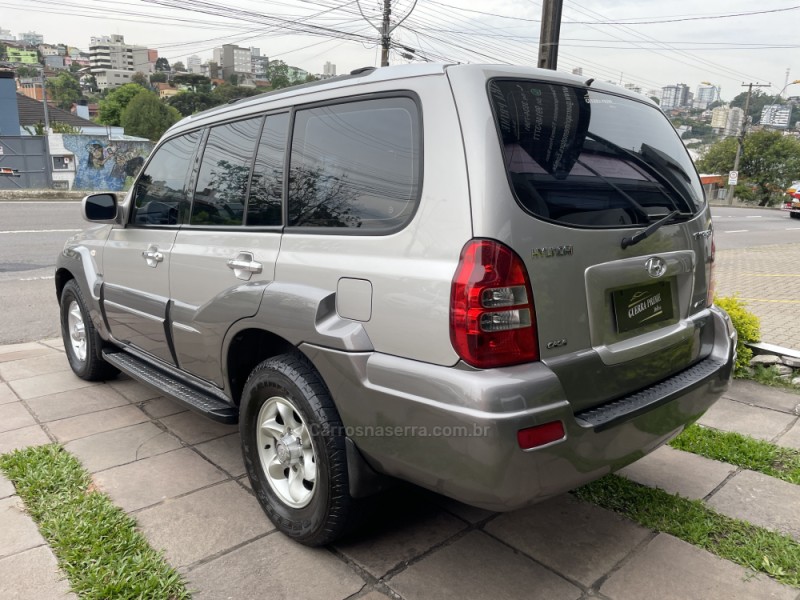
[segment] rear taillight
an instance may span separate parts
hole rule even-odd
[[[538,360],[538,349],[534,308],[529,279],[523,261],[507,246],[492,240],[472,240],[464,246],[451,288],[450,331],[452,344],[458,354],[466,363],[479,368],[491,368],[518,364]]]
[[[715,272],[714,274],[715,266],[715,245],[713,229],[711,230],[710,247],[710,255],[707,265],[707,291],[706,306],[709,307],[713,305],[715,290]]]

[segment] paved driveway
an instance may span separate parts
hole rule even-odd
[[[236,427],[212,423],[124,377],[106,384],[90,384],[71,375],[58,340],[0,347],[0,454],[17,447],[58,441],[77,456],[115,503],[134,516],[151,544],[164,550],[170,562],[185,574],[197,598],[408,599],[447,598],[604,599],[800,599],[800,592],[667,535],[648,530],[616,514],[565,495],[535,507],[499,515],[459,504],[428,492],[403,487],[374,503],[363,530],[334,546],[314,550],[295,544],[273,529],[251,493],[243,468]],[[628,468],[624,473],[634,480],[704,501],[720,512],[800,538],[800,487],[666,447]],[[14,498],[12,485],[0,479],[0,598],[70,598],[47,547]],[[799,396],[741,382],[704,417],[705,424],[800,448]]]

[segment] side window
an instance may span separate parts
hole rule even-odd
[[[131,223],[137,225],[176,225],[183,222],[189,206],[186,187],[192,167],[192,161],[200,136],[200,132],[192,132],[167,141],[158,148],[137,181],[134,196],[134,203]]]
[[[251,226],[259,226],[282,225],[282,215],[283,174],[287,140],[289,117],[288,113],[268,116],[262,132],[253,173],[247,207],[246,225]]]
[[[235,226],[243,224],[246,195],[256,143],[260,133],[263,117],[216,126],[210,130],[204,151],[192,204],[190,225],[219,225]]]
[[[415,102],[408,97],[393,97],[299,110],[296,114],[291,158],[288,205],[289,226],[355,228],[378,232],[397,229],[410,219],[415,209],[420,187],[421,147],[419,116]]]

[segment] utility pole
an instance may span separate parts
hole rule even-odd
[[[393,26],[390,24],[391,10],[391,0],[384,0],[383,9],[382,25],[380,28],[375,25],[367,18],[362,9],[360,4],[360,0],[355,1],[363,18],[374,28],[380,33],[382,50],[381,55],[381,67],[389,66],[389,52],[391,45],[391,34],[411,13],[414,9],[418,0],[415,0],[408,12],[402,19]]]
[[[557,66],[558,53],[562,8],[563,0],[544,0],[542,6],[542,13],[539,48],[539,57],[537,67],[545,69],[556,70]]]
[[[44,119],[44,145],[45,171],[46,181],[48,189],[52,188],[53,184],[52,179],[52,161],[49,148],[49,136],[50,128],[49,111],[47,99],[46,82],[45,72],[43,66],[41,73],[43,103]]]
[[[747,84],[742,84],[742,88],[747,85],[748,91],[745,102],[744,111],[744,117],[741,131],[738,140],[737,149],[733,168],[733,172],[737,172],[737,180],[740,161],[743,150],[745,136],[749,117],[748,113],[753,87],[770,87],[771,84],[752,83]],[[732,206],[733,202],[735,184],[729,184],[727,195],[727,204]]]
[[[390,31],[391,0],[384,0],[383,19],[381,31],[381,43],[382,47],[381,58],[381,67],[389,66]]]

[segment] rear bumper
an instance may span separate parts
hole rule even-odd
[[[735,355],[736,334],[725,312],[712,307],[706,317],[713,320],[714,339],[710,355],[691,368],[628,397],[575,414],[555,374],[542,363],[482,371],[461,367],[441,367],[377,353],[346,353],[307,345],[302,348],[316,365],[335,399],[347,433],[375,469],[470,504],[492,510],[511,510],[565,492],[637,460],[677,435],[686,425],[698,419],[730,385]],[[557,420],[564,424],[565,439],[527,452],[518,448],[517,432],[521,429]]]

